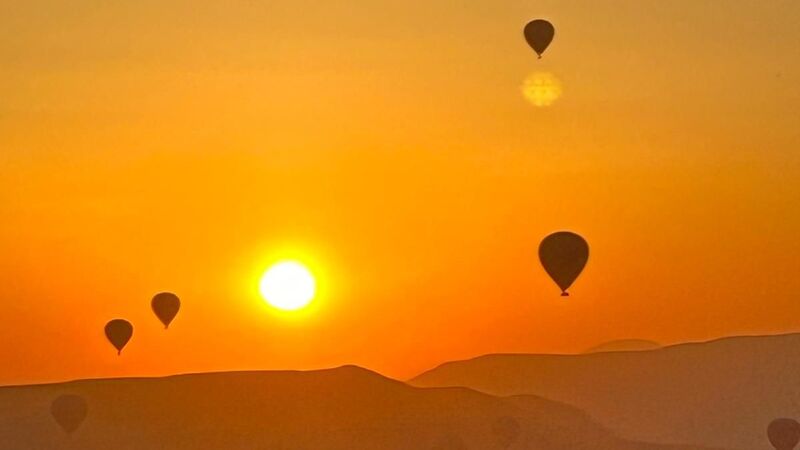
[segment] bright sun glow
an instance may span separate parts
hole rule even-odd
[[[269,304],[278,309],[289,311],[298,310],[308,305],[314,299],[316,288],[315,279],[309,270],[299,262],[293,261],[284,261],[271,266],[264,274],[260,281],[259,289],[262,296]]]

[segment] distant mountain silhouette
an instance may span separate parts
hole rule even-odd
[[[624,339],[622,340],[615,340],[601,344],[586,350],[584,353],[596,353],[622,351],[637,351],[657,349],[663,347],[658,343],[650,340],[632,339]]]
[[[159,449],[184,450],[349,449],[498,449],[496,420],[512,417],[519,425],[519,432],[509,449],[554,449],[663,450],[691,447],[669,447],[622,440],[596,424],[585,414],[569,406],[533,396],[499,398],[462,388],[415,388],[357,367],[348,366],[336,369],[306,372],[242,372],[188,375],[163,378],[92,380],[58,384],[0,388],[0,448],[9,449],[155,450]],[[85,398],[89,406],[89,414],[80,428],[71,435],[64,434],[50,416],[49,407],[52,399],[64,393],[77,394]]]
[[[600,353],[576,355],[489,355],[466,361],[446,363],[411,380],[410,384],[418,386],[464,386],[495,395],[536,395],[574,405],[589,413],[594,419],[625,438],[660,443],[678,443],[740,449],[770,448],[765,436],[766,425],[776,417],[800,417],[800,334],[773,336],[735,337],[703,343],[682,344],[649,351]]]

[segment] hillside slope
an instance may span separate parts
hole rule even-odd
[[[464,386],[495,395],[536,395],[573,405],[587,412],[600,423],[626,438],[661,443],[678,443],[746,449],[769,448],[764,436],[766,424],[773,418],[781,416],[800,417],[800,334],[728,338],[705,343],[684,344],[647,351],[601,353],[574,355],[489,355],[466,361],[448,363],[414,378],[410,383],[417,386]]]
[[[419,389],[359,368],[348,366],[342,368],[308,372],[247,372],[189,375],[152,379],[91,380],[60,384],[0,388],[0,449],[34,449],[57,448],[92,450],[149,450],[366,449],[501,449],[493,426],[501,417],[514,417],[521,431],[510,449],[564,449],[655,450],[667,447],[625,441],[617,438],[572,407],[531,396],[502,399],[462,388]],[[49,415],[50,401],[60,394],[79,394],[89,403],[89,416],[72,436],[65,435]]]

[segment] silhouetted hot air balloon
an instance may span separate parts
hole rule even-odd
[[[465,450],[468,448],[462,438],[456,435],[452,434],[447,434],[443,436],[433,445],[432,450]]]
[[[50,408],[51,414],[60,427],[67,433],[71,433],[77,430],[86,418],[88,411],[88,407],[86,402],[81,396],[69,394],[60,396],[53,401]]]
[[[122,350],[131,338],[133,333],[133,326],[127,321],[123,319],[115,319],[108,322],[105,327],[105,334],[107,338],[118,351],[118,356]]]
[[[492,431],[499,446],[504,449],[511,447],[520,435],[520,425],[513,417],[500,417],[492,426]]]
[[[780,418],[772,421],[767,428],[767,435],[770,442],[776,450],[793,450],[800,441],[800,423],[793,419],[785,418]]]
[[[579,276],[588,261],[589,253],[589,247],[586,241],[580,236],[572,232],[562,231],[547,236],[541,243],[539,247],[539,256],[541,263],[548,274],[562,290],[562,296],[568,296],[567,290]]]
[[[154,296],[151,303],[151,307],[155,314],[164,325],[167,329],[174,318],[175,318],[180,308],[180,300],[174,293],[163,292]]]
[[[540,58],[554,38],[555,30],[552,24],[546,20],[536,19],[527,24],[524,29],[524,35],[527,42]]]

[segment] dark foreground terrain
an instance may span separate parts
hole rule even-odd
[[[698,447],[673,447],[626,440],[616,436],[574,407],[530,395],[501,398],[463,388],[416,388],[351,365],[335,369],[307,372],[245,372],[187,375],[153,379],[118,379],[81,381],[59,384],[0,388],[0,449],[158,450],[357,449],[582,449],[633,450],[687,449]],[[49,410],[52,399],[63,394],[77,394],[85,398],[90,410],[86,420],[76,432],[69,436],[53,421]]]
[[[774,336],[735,337],[702,343],[684,344],[644,351],[605,352],[576,355],[489,355],[466,361],[447,363],[412,380],[411,385],[429,387],[464,386],[492,395],[536,395],[575,406],[612,431],[625,438],[660,443],[677,443],[746,450],[771,448],[766,439],[766,425],[776,417],[800,418],[800,333]]]

